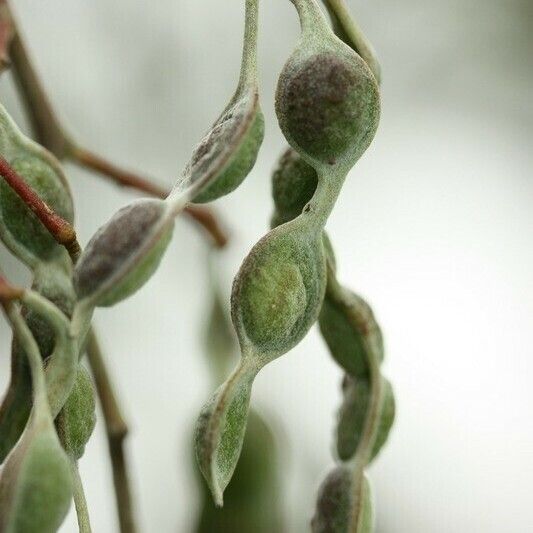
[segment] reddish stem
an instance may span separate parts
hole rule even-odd
[[[6,182],[25,204],[38,218],[58,243],[62,245],[67,249],[73,260],[77,259],[81,250],[77,241],[76,233],[72,225],[54,212],[25,181],[8,163],[4,158],[0,156],[0,175],[4,178]]]

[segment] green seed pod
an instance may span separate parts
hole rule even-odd
[[[384,351],[382,334],[369,305],[360,297],[348,290],[338,286],[338,292],[330,290],[330,286],[336,283],[331,277],[328,281],[328,288],[319,319],[320,330],[332,355],[338,364],[349,374],[356,377],[364,378],[368,377],[368,359],[371,353],[376,355],[379,361],[383,360]]]
[[[32,425],[25,433],[20,442],[7,459],[0,478],[0,531],[19,533],[55,533],[62,523],[69,509],[72,496],[72,484],[68,460],[58,440],[53,427],[36,423]]]
[[[13,305],[5,308],[15,334],[28,358],[31,369],[34,398],[33,410],[28,424],[20,440],[7,458],[0,476],[0,531],[16,533],[54,533],[59,529],[69,509],[72,497],[72,481],[68,459],[59,442],[53,423],[47,399],[47,394],[42,362],[38,347],[30,331],[18,310]]]
[[[189,199],[197,203],[210,202],[230,193],[238,187],[253,168],[264,137],[264,118],[259,105],[257,74],[257,46],[258,0],[246,0],[244,45],[239,83],[236,92],[227,107],[193,152],[192,157],[173,193],[177,203]]]
[[[287,352],[301,340],[316,320],[324,297],[326,282],[325,255],[321,240],[313,232],[308,233],[302,220],[302,224],[299,220],[277,227],[260,240],[253,248],[243,263],[235,279],[232,292],[232,319],[238,335],[244,357],[250,352],[264,364]]]
[[[199,465],[212,492],[217,505],[222,505],[222,494],[230,480],[238,460],[244,437],[252,384],[256,374],[264,365],[288,351],[302,339],[316,320],[321,307],[326,285],[325,258],[321,238],[307,228],[307,221],[299,218],[273,230],[257,243],[243,263],[235,279],[232,292],[232,319],[238,336],[242,354],[240,365],[204,407],[197,423],[196,438],[196,449]]]
[[[348,461],[353,457],[361,440],[366,419],[368,414],[371,391],[369,383],[366,379],[356,379],[346,374],[343,381],[343,401],[338,414],[337,437],[337,455],[343,461]],[[370,455],[369,463],[375,458],[386,441],[395,417],[395,405],[393,392],[390,381],[383,379],[383,399],[379,413],[378,427]]]
[[[276,111],[281,129],[289,144],[309,162],[325,167],[342,163],[344,168],[351,168],[368,147],[376,132],[380,113],[380,96],[376,81],[363,59],[336,37],[329,27],[315,0],[295,0],[302,26],[302,34],[299,44],[284,67],[279,79],[276,95]]]
[[[152,199],[145,199],[134,202],[118,211],[109,222],[97,231],[82,254],[76,266],[74,274],[74,284],[79,300],[83,300],[90,305],[99,306],[111,306],[136,292],[155,272],[170,241],[174,225],[174,216],[166,202]]]
[[[194,203],[204,203],[213,201],[234,191],[244,180],[254,166],[264,137],[264,117],[259,107],[257,94],[248,94],[226,111],[196,149],[191,161],[190,176],[191,182],[203,182],[210,183],[194,197]]]
[[[305,162],[297,152],[289,148],[282,156],[272,176],[272,192],[275,208],[275,212],[272,222],[273,227],[284,223],[295,218],[301,214],[305,206],[312,198],[317,186],[318,181],[318,177],[315,169]]]
[[[223,506],[223,493],[231,478],[236,467],[242,447],[245,434],[252,384],[258,369],[252,365],[241,362],[241,364],[225,383],[219,388],[203,408],[197,421],[195,433],[195,445],[196,455],[199,467],[212,493],[216,506]]]
[[[26,425],[30,413],[32,402],[32,396],[31,375],[27,361],[27,357],[16,338],[14,338],[11,350],[11,373],[9,386],[0,406],[0,463],[2,463],[21,436]],[[55,267],[50,262],[36,268],[33,289],[52,302],[68,316],[71,314],[75,297],[70,276],[64,269]],[[31,309],[24,308],[25,320],[36,341],[43,359],[48,358],[53,352],[55,345],[55,333],[49,322],[40,314]]]
[[[231,532],[280,533],[284,531],[280,509],[279,476],[275,435],[262,416],[251,409],[248,418],[248,422],[241,455],[231,482],[224,495],[224,508],[215,507],[203,481],[202,482],[202,506],[198,524],[195,529],[196,533]]]
[[[27,361],[26,356],[19,343],[14,341],[12,345],[11,368],[10,382],[7,391],[4,396],[0,408],[0,464],[3,463],[6,457],[16,444],[23,432],[28,420],[31,409],[32,397],[32,391],[31,378]]]
[[[88,372],[84,367],[80,365],[78,371],[75,384],[63,408],[56,419],[55,423],[59,439],[68,455],[78,460],[83,456],[85,450],[85,446],[92,434],[96,422],[95,405],[95,392],[92,380]]]
[[[0,104],[0,155],[35,191],[46,204],[65,220],[72,223],[74,217],[72,200],[68,184],[59,164],[51,154],[23,135]],[[65,260],[69,257],[64,248],[56,242],[35,215],[0,177],[0,238],[15,255],[33,269],[40,261]]]
[[[315,513],[311,524],[313,533],[371,533],[373,529],[373,513],[369,483],[365,476],[355,476],[353,471],[345,466],[338,466],[326,478],[320,488]]]

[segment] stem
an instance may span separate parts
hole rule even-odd
[[[60,159],[64,158],[70,148],[70,143],[57,118],[50,102],[29,57],[25,44],[21,36],[7,0],[4,5],[6,16],[10,21],[13,33],[10,50],[10,55],[14,77],[38,142],[44,146]]]
[[[22,316],[18,307],[14,305],[12,301],[0,300],[0,305],[3,309],[22,348],[27,356],[31,372],[34,401],[32,416],[39,420],[48,420],[51,426],[53,424],[47,399],[45,378],[40,351],[34,337]]]
[[[154,196],[166,198],[168,191],[133,173],[122,169],[99,156],[79,146],[64,130],[50,102],[28,54],[9,6],[6,0],[0,0],[0,23],[8,24],[13,33],[10,50],[13,72],[37,141],[50,151],[59,159],[68,159],[109,178],[121,185],[137,189]],[[203,227],[211,236],[216,246],[223,248],[227,242],[227,236],[214,213],[205,207],[188,206],[185,210],[188,216]]]
[[[368,65],[379,84],[381,80],[381,69],[374,50],[354,18],[352,17],[346,4],[345,0],[325,0],[326,5],[336,28],[336,32],[342,40],[356,51]]]
[[[89,334],[87,353],[89,363],[95,382],[105,421],[111,461],[121,533],[132,533],[136,531],[128,472],[126,465],[125,453],[123,444],[128,432],[128,428],[121,411],[108,374],[98,340],[92,329]]]
[[[291,0],[295,6],[299,16],[302,33],[304,33],[309,37],[315,36],[316,32],[326,29],[326,30],[330,30],[324,14],[318,4],[316,0]]]
[[[257,86],[257,41],[258,27],[259,5],[259,0],[246,0],[245,13],[245,25],[243,49],[240,76],[238,87],[242,90],[246,85],[253,86]]]
[[[73,486],[73,495],[76,511],[79,529],[79,533],[91,533],[90,519],[84,490],[77,463],[75,459],[69,456],[69,461]]]
[[[130,171],[121,168],[99,156],[83,148],[74,145],[68,156],[72,161],[82,167],[96,172],[113,180],[117,185],[138,190],[159,198],[165,199],[171,191],[159,185]],[[185,208],[186,214],[192,219],[202,226],[209,234],[217,247],[222,248],[227,244],[228,238],[220,223],[214,213],[208,208],[194,205],[190,205]]]
[[[69,395],[75,382],[78,365],[77,339],[70,334],[70,321],[54,304],[35,291],[25,290],[21,300],[24,305],[38,314],[51,326],[55,334],[55,344],[54,349],[49,359],[46,372],[47,394],[51,412],[53,419],[59,414]]]
[[[59,244],[65,247],[75,264],[81,252],[80,246],[77,240],[76,232],[70,223],[55,213],[25,181],[7,162],[1,155],[0,157],[0,175],[4,178],[6,182],[25,204],[38,218],[57,242]]]

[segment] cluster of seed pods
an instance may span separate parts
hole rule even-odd
[[[0,479],[1,531],[56,531],[70,505],[72,486],[71,475],[76,475],[76,462],[81,456],[95,424],[94,390],[84,368],[79,365],[77,343],[71,335],[69,317],[75,304],[71,261],[65,249],[52,238],[36,216],[4,181],[0,179],[0,238],[12,253],[33,272],[33,290],[24,292],[21,297],[22,315],[14,308],[11,312],[15,332],[12,347],[11,379],[0,408],[0,460],[4,465]],[[2,168],[12,168],[57,213],[71,222],[73,218],[73,204],[67,181],[55,158],[20,132],[4,108],[0,106],[0,152]],[[36,383],[39,379],[31,359],[37,353],[45,381],[45,401],[37,389]],[[60,486],[51,489],[62,496],[48,504],[49,486],[55,478]],[[46,471],[51,480],[31,481],[36,477],[41,478]],[[80,382],[84,383],[83,392],[79,391]],[[84,426],[83,434],[76,429]],[[68,476],[64,475],[66,463]]]
[[[345,372],[344,395],[337,428],[337,453],[340,464],[322,485],[312,526],[316,532],[371,531],[370,491],[363,471],[384,444],[395,414],[391,387],[378,371],[384,351],[380,331],[366,302],[337,283],[333,251],[324,229],[348,173],[369,146],[377,129],[380,114],[379,69],[369,44],[348,15],[342,0],[326,0],[338,37],[315,0],[292,0],[300,19],[301,33],[297,46],[283,68],[276,91],[276,112],[281,129],[290,146],[274,175],[273,194],[276,209],[272,221],[273,228],[252,248],[235,277],[231,298],[231,317],[241,353],[239,364],[202,409],[195,431],[195,453],[202,473],[217,505],[222,505],[223,494],[236,469],[246,435],[258,434],[263,442],[270,434],[255,413],[247,432],[252,384],[260,369],[298,344],[317,321],[334,359]],[[3,302],[15,334],[12,352],[12,381],[0,409],[0,460],[5,463],[0,478],[0,531],[40,532],[57,531],[69,507],[76,480],[76,464],[94,427],[94,391],[89,375],[79,363],[95,307],[115,305],[141,288],[155,272],[171,239],[176,215],[190,202],[210,202],[235,190],[254,166],[264,135],[264,119],[259,105],[257,71],[258,0],[246,0],[244,43],[240,77],[234,96],[196,149],[166,200],[141,199],[121,209],[93,236],[76,265],[10,187],[0,179],[0,236],[8,248],[34,272],[33,290],[23,290],[17,297],[19,304]],[[73,207],[68,184],[54,157],[24,137],[0,106],[0,163],[19,175],[59,216],[72,223]],[[258,451],[262,442],[251,443]]]
[[[14,329],[11,382],[0,408],[0,461],[4,461],[0,485],[0,531],[40,532],[56,531],[69,509],[73,486],[78,484],[76,465],[94,428],[94,392],[91,379],[79,362],[95,307],[113,305],[134,293],[149,279],[156,269],[170,240],[176,215],[190,202],[208,202],[231,192],[241,183],[254,165],[264,134],[264,120],[259,106],[256,70],[257,2],[246,0],[245,39],[240,79],[235,94],[218,119],[197,147],[171,194],[164,201],[148,199],[134,202],[121,210],[97,232],[74,267],[65,249],[57,243],[38,218],[5,180],[0,180],[0,237],[11,252],[33,271],[33,291],[21,291],[22,314],[12,303],[8,314]],[[58,216],[70,223],[73,219],[73,205],[67,182],[57,161],[45,150],[22,135],[4,108],[0,107],[0,160],[3,176],[16,175]],[[40,439],[41,432],[46,435],[46,445],[32,445]],[[40,484],[33,480],[40,472],[47,474]],[[37,387],[42,372],[46,385]],[[39,355],[40,367],[35,366],[34,355]]]
[[[274,228],[256,244],[242,265],[235,279],[232,294],[232,317],[241,348],[241,361],[235,370],[204,407],[197,424],[197,458],[216,502],[221,506],[223,492],[230,480],[238,460],[244,434],[253,381],[260,369],[298,344],[321,314],[328,284],[328,266],[332,256],[324,228],[348,172],[370,144],[377,129],[380,109],[380,97],[377,82],[366,62],[334,34],[315,0],[293,0],[300,18],[302,31],[298,45],[281,72],[276,95],[276,110],[281,129],[292,148],[282,159],[282,168],[275,174],[274,195],[277,210],[273,218]],[[314,526],[317,531],[329,529],[318,527],[315,519]],[[348,528],[337,531],[352,531]]]

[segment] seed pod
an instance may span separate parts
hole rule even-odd
[[[310,232],[303,221],[294,221],[274,229],[256,244],[244,262],[235,279],[232,292],[232,319],[238,336],[242,354],[241,363],[237,369],[205,406],[197,423],[196,438],[196,448],[199,465],[212,492],[217,505],[222,505],[222,493],[229,482],[237,463],[245,433],[247,416],[252,384],[256,374],[264,365],[288,351],[302,339],[316,320],[323,300],[326,282],[325,256],[321,240],[314,232]]]
[[[289,221],[300,215],[305,206],[311,199],[316,189],[318,181],[318,177],[315,169],[305,162],[297,152],[289,148],[282,156],[272,176],[272,192],[275,208],[275,212],[271,225],[274,227]]]
[[[22,434],[28,420],[32,403],[32,395],[31,376],[26,355],[15,337],[11,349],[11,373],[9,386],[0,406],[0,463],[2,463]],[[48,263],[36,267],[33,290],[41,294],[53,303],[68,316],[71,314],[75,297],[69,273],[53,264]],[[48,359],[54,350],[56,333],[47,320],[43,316],[31,309],[25,308],[24,313],[26,322],[36,341],[43,359]]]
[[[189,179],[191,184],[198,183],[199,193],[194,196],[194,203],[204,203],[213,201],[234,191],[243,181],[250,172],[255,164],[260,147],[264,137],[264,117],[259,108],[257,93],[250,92],[230,107],[217,122],[195,150],[188,171],[190,175]]]
[[[27,183],[51,209],[67,221],[72,223],[74,217],[72,199],[66,179],[57,160],[48,152],[38,145],[24,136],[9,116],[4,108],[0,104],[0,155]],[[36,216],[0,177],[0,238],[13,253],[30,267],[34,267],[41,261],[48,261],[68,258],[65,249],[55,241]]]
[[[245,433],[252,384],[258,369],[249,361],[241,364],[225,383],[217,390],[212,398],[203,408],[196,424],[195,437],[195,447],[197,460],[201,471],[212,493],[216,506],[223,506],[223,493],[231,478],[237,464],[242,447]]]
[[[19,533],[54,533],[59,529],[69,509],[72,497],[72,482],[68,459],[60,444],[53,424],[48,402],[42,360],[36,343],[29,329],[16,308],[10,305],[6,310],[15,333],[28,358],[31,369],[34,398],[33,410],[28,424],[20,440],[7,458],[0,476],[0,531]]]
[[[375,135],[380,116],[380,99],[378,86],[366,63],[360,57],[333,34],[315,0],[295,0],[295,4],[298,10],[302,27],[302,34],[298,46],[285,65],[279,78],[276,95],[276,111],[281,129],[289,144],[309,162],[323,167],[340,164],[348,170],[365,151]]]
[[[343,382],[343,401],[338,414],[337,437],[337,455],[343,461],[348,461],[353,457],[361,440],[366,419],[368,414],[371,391],[369,383],[366,379],[357,379],[345,374]],[[369,463],[375,458],[386,441],[395,417],[395,405],[393,392],[390,381],[383,379],[383,400],[380,408],[378,426],[369,458]]]
[[[284,531],[280,507],[281,499],[279,493],[279,469],[275,435],[263,417],[251,409],[248,418],[248,422],[241,455],[231,482],[224,495],[224,508],[216,508],[202,479],[202,505],[198,523],[195,532],[200,533],[251,531],[255,533],[280,533]]]
[[[287,352],[301,340],[316,320],[324,297],[326,281],[325,264],[325,256],[321,240],[313,233],[308,233],[304,225],[296,221],[277,227],[260,240],[253,248],[243,263],[235,279],[232,292],[232,319],[237,332],[243,353],[252,352],[256,358],[262,360],[264,364]]]
[[[85,367],[80,365],[78,371],[75,384],[63,408],[56,419],[55,423],[59,439],[63,447],[68,455],[78,460],[83,456],[85,450],[85,446],[92,434],[96,422],[95,405],[95,392],[91,377]]]
[[[59,443],[53,427],[41,427],[37,425],[30,428],[24,435],[21,441],[7,459],[0,478],[0,531],[27,533],[55,533],[62,523],[69,509],[72,496],[71,479],[68,460]]]
[[[338,291],[330,290],[330,286],[337,283],[332,279],[328,279],[328,291],[324,300],[319,320],[320,330],[332,355],[338,364],[349,374],[356,377],[367,378],[368,374],[368,358],[373,354],[382,362],[384,353],[382,333],[369,306],[361,297],[337,285]]]
[[[352,470],[345,466],[338,466],[326,478],[320,488],[315,513],[311,524],[313,533],[371,533],[373,526],[373,513],[369,483],[365,476],[356,476]]]
[[[82,254],[76,266],[74,274],[74,286],[79,299],[93,306],[111,306],[136,292],[152,275],[158,267],[172,234],[174,223],[174,217],[166,202],[152,199],[145,199],[134,202],[118,211],[109,222],[97,231]]]
[[[238,187],[253,168],[264,137],[264,118],[259,105],[256,58],[257,50],[258,0],[246,0],[245,28],[243,52],[239,84],[232,99],[222,114],[194,151],[191,159],[173,192],[173,196],[177,205],[190,200],[199,203],[210,202],[230,193]]]

